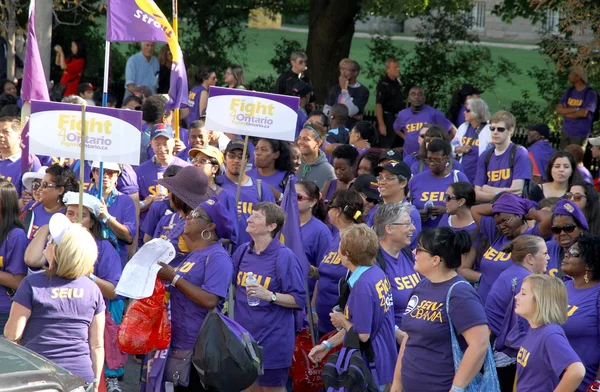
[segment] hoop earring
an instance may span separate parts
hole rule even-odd
[[[587,270],[584,276],[584,281],[586,284],[589,283],[588,272]]]
[[[212,236],[212,233],[205,229],[201,233],[201,238],[206,241],[210,240]],[[208,238],[205,238],[205,233],[208,232]]]

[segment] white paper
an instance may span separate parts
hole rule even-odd
[[[158,271],[162,268],[157,262],[161,262],[168,264],[173,260],[176,254],[175,249],[171,243],[163,239],[153,239],[143,245],[126,265],[116,288],[116,294],[134,299],[140,299],[150,297],[153,292]]]

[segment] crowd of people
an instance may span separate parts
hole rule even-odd
[[[560,151],[549,144],[550,130],[544,123],[528,126],[528,147],[512,143],[517,127],[514,115],[504,110],[491,114],[479,88],[467,83],[458,88],[447,114],[425,104],[425,90],[415,85],[406,97],[401,97],[399,61],[389,58],[376,92],[376,124],[363,119],[370,90],[359,82],[360,65],[350,58],[340,61],[339,78],[329,91],[322,111],[309,109],[313,100],[304,52],[291,53],[289,70],[280,75],[274,92],[300,97],[295,142],[259,138],[246,145],[241,136],[210,130],[204,125],[210,87],[219,84],[218,71],[202,66],[182,113],[179,137],[174,133],[173,112],[166,109],[164,68],[168,69],[168,49],[156,59],[154,43],[143,43],[141,52],[129,58],[126,69],[126,93],[121,108],[142,111],[140,166],[104,162],[101,178],[100,163],[45,156],[21,157],[21,121],[2,110],[0,137],[0,324],[6,338],[42,354],[98,388],[104,381],[109,392],[119,392],[123,368],[108,367],[104,325],[121,323],[127,301],[114,292],[125,264],[143,244],[157,237],[170,241],[177,251],[174,261],[162,265],[158,275],[168,286],[172,331],[170,352],[192,350],[203,320],[212,308],[222,310],[229,290],[233,290],[235,319],[263,346],[264,372],[249,391],[286,391],[297,333],[305,326],[297,310],[305,309],[318,337],[339,331],[312,349],[309,358],[318,363],[351,332],[374,351],[373,378],[380,391],[464,391],[479,374],[491,344],[500,391],[597,391],[600,386],[600,305],[600,202],[593,175],[581,163],[588,142],[594,158],[600,158],[600,137],[590,138],[598,95],[588,87],[586,70],[574,66],[568,80],[573,84],[556,108],[564,118]],[[82,43],[73,42],[68,60],[58,47],[56,61],[64,71],[65,103],[93,102],[93,86],[79,81],[86,54]],[[301,239],[310,269],[304,270],[297,255],[281,243],[279,235],[289,213],[279,206],[291,180],[297,197]],[[226,88],[244,89],[243,67],[231,64],[223,76]],[[75,174],[83,164],[85,172],[82,219],[78,223],[79,183]],[[204,390],[194,369],[187,385],[175,385],[175,392]],[[340,297],[340,280],[348,284],[350,296]],[[148,357],[140,380],[148,382]],[[458,364],[452,354],[456,348],[464,353]]]

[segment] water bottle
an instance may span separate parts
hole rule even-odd
[[[427,211],[430,208],[434,207],[434,202],[430,200],[425,203],[424,207]],[[437,219],[437,217],[431,215],[433,214],[429,213],[428,218],[428,219],[433,220]]]
[[[252,272],[248,272],[246,280],[246,286],[257,283],[257,280],[255,276]],[[259,298],[255,298],[248,296],[247,297],[248,305],[251,306],[258,306],[260,302]]]

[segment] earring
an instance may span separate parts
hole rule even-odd
[[[587,270],[584,276],[584,280],[586,284],[589,283],[588,272]]]
[[[212,236],[212,233],[205,229],[201,233],[201,238],[206,241],[210,240]],[[205,238],[205,233],[208,232],[208,238]]]
[[[448,166],[450,165],[448,161],[445,166],[448,167],[450,167]]]

